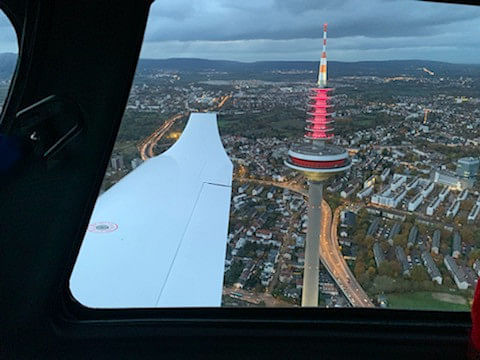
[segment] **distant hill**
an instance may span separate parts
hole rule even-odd
[[[253,76],[257,74],[264,74],[276,71],[312,71],[316,72],[318,68],[318,61],[275,61],[243,62],[220,60],[213,60],[190,58],[172,58],[170,59],[140,59],[138,69],[139,73],[160,70],[166,70],[193,73],[207,71],[227,72],[237,76]],[[421,70],[424,66],[439,76],[463,76],[480,77],[480,65],[455,64],[435,61],[413,60],[392,60],[390,61],[374,61],[346,62],[328,61],[329,77],[348,76],[392,76],[405,75],[409,76],[422,74],[426,76],[431,76]],[[9,78],[14,70],[16,61],[16,54],[10,53],[0,53],[0,81]]]
[[[348,62],[328,61],[329,76],[333,77],[344,76],[359,76],[363,75],[372,76],[387,76],[410,75],[417,75],[422,73],[421,69],[425,67],[432,71],[437,75],[442,76],[465,76],[480,77],[480,65],[456,64],[435,61],[413,60],[392,60],[388,61],[372,61]],[[240,74],[245,73],[260,73],[276,71],[317,71],[318,67],[318,62],[314,61],[262,61],[249,63],[232,61],[218,60],[212,60],[188,58],[174,58],[170,59],[141,59],[138,66],[138,70],[169,70],[191,72],[195,72],[213,70]]]

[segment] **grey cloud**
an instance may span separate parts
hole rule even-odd
[[[174,15],[180,12],[181,6],[186,7],[182,17],[152,18],[146,40],[156,41],[161,40],[234,40],[315,38],[321,36],[321,22],[327,21],[333,26],[331,38],[360,35],[376,38],[399,36],[422,36],[449,32],[448,27],[456,23],[473,19],[480,20],[480,9],[470,7],[399,0],[395,1],[377,0],[366,1],[352,0],[335,1],[291,0],[261,1],[244,0],[240,2],[197,0],[189,5],[185,3],[176,3],[170,8],[166,0],[152,6],[158,6],[158,12],[168,13],[168,9],[175,9]]]
[[[336,60],[353,59],[355,51],[359,59],[389,58],[426,58],[447,60],[449,51],[452,61],[478,62],[480,58],[478,47],[480,36],[480,8],[475,7],[404,0],[239,0],[180,0],[174,1],[158,0],[153,5],[146,33],[143,56],[158,57],[194,56],[199,57],[246,60],[264,59],[313,60],[318,58],[319,40],[322,35],[322,22],[329,22],[329,55],[338,56]]]

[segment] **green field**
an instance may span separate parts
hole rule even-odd
[[[460,295],[456,295],[445,293],[417,292],[411,293],[391,294],[387,295],[388,303],[388,308],[419,310],[429,310],[452,311],[471,311],[468,303],[464,297]],[[444,300],[438,299],[444,297],[448,298]],[[463,300],[464,304],[461,303]]]

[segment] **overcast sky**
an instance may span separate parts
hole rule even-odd
[[[480,7],[440,4],[406,0],[156,0],[152,6],[141,56],[147,58],[191,57],[247,61],[264,60],[318,60],[321,49],[322,23],[329,22],[328,56],[330,60],[346,61],[400,59],[424,59],[466,63],[480,63]],[[5,18],[0,17],[0,52],[17,50],[14,37]]]

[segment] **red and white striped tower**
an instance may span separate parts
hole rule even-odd
[[[333,130],[333,122],[330,111],[329,93],[332,89],[327,87],[327,60],[326,56],[327,24],[323,26],[323,49],[319,67],[317,86],[310,90],[309,97],[305,133],[303,142],[295,144],[290,148],[285,164],[289,167],[302,172],[309,181],[308,220],[307,237],[305,247],[305,261],[302,296],[302,306],[318,306],[319,251],[321,220],[321,211],[323,195],[323,181],[331,176],[348,170],[352,165],[346,149],[326,143],[334,137]]]

